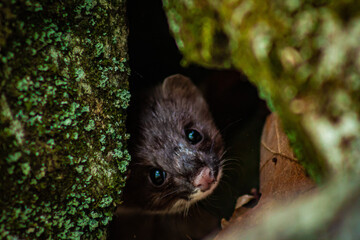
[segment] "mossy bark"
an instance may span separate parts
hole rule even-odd
[[[261,97],[267,101],[269,107],[279,115],[296,154],[312,177],[319,182],[326,183],[325,190],[320,193],[318,199],[330,199],[322,207],[334,207],[331,216],[326,223],[324,219],[310,227],[315,229],[336,218],[335,209],[339,209],[352,199],[359,202],[360,182],[360,60],[360,5],[358,1],[316,1],[294,0],[285,1],[279,0],[181,0],[177,1],[163,0],[163,4],[167,14],[169,25],[179,48],[184,55],[184,63],[195,63],[205,66],[220,68],[235,68],[245,73],[253,84],[257,86]],[[305,219],[316,212],[310,205],[314,206],[319,202],[315,199],[309,199],[302,206],[282,215],[283,219],[292,218],[289,214],[296,212]],[[342,184],[346,195],[331,204],[333,194]],[[299,226],[297,234],[304,236],[311,231],[305,231],[308,225]],[[274,233],[281,228],[281,224],[276,227],[272,224]],[[353,218],[360,222],[360,213]],[[358,210],[358,204],[353,208]]]
[[[125,117],[130,95],[128,90],[127,41],[128,30],[126,25],[125,1],[104,1],[100,0],[86,1],[68,0],[58,1],[6,0],[0,2],[0,183],[0,238],[43,239],[47,238],[64,239],[100,239],[106,237],[106,227],[111,219],[115,204],[120,201],[121,190],[124,185],[126,167],[130,158],[126,148],[127,135],[125,128]]]
[[[266,100],[270,108],[279,114],[288,132],[299,158],[308,163],[307,169],[315,179],[321,178],[324,174],[337,172],[355,166],[359,169],[358,159],[360,155],[360,126],[359,122],[360,102],[359,98],[360,82],[360,56],[359,51],[360,24],[359,20],[360,4],[355,1],[286,1],[264,1],[242,0],[232,1],[188,0],[178,1],[162,0],[167,13],[169,24],[178,46],[184,55],[184,61],[219,68],[228,68],[233,67],[243,71],[258,88],[261,96]]]

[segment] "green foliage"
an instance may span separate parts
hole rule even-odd
[[[278,113],[289,136],[295,151],[313,177],[319,181],[325,175],[355,166],[354,170],[360,171],[358,161],[360,154],[360,128],[359,124],[360,102],[359,96],[360,84],[360,54],[358,50],[360,35],[360,4],[356,1],[314,1],[292,0],[287,1],[273,0],[184,0],[176,1],[162,0],[168,17],[169,24],[178,46],[184,55],[184,63],[191,62],[207,66],[222,68],[233,67],[245,73],[258,88],[260,97],[266,100],[271,110]]]
[[[127,30],[125,22],[125,1],[52,1],[6,0],[0,2],[0,173],[0,207],[1,211],[0,226],[0,238],[5,239],[21,238],[28,239],[48,238],[63,239],[96,239],[105,238],[106,226],[111,219],[115,204],[120,201],[121,190],[124,185],[126,166],[131,159],[125,147],[128,136],[125,131],[125,118],[130,96],[127,79],[130,71],[127,65]]]
[[[279,207],[261,215],[262,220],[244,231],[234,222],[234,226],[226,229],[224,239],[262,239],[265,235],[267,239],[359,239],[360,205],[360,94],[360,54],[359,50],[360,28],[360,2],[353,0],[332,0],[328,1],[300,0],[183,0],[176,1],[163,0],[163,4],[167,14],[170,27],[180,50],[184,53],[184,63],[192,62],[207,66],[223,68],[232,67],[244,72],[259,90],[259,95],[267,101],[269,108],[280,116],[295,153],[312,177],[325,185],[312,194],[292,200],[290,204],[279,203]]]

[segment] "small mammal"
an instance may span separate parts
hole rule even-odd
[[[178,74],[167,77],[161,85],[155,88],[147,94],[140,101],[129,115],[129,127],[131,138],[129,145],[129,149],[132,159],[129,168],[129,172],[123,195],[124,203],[119,207],[127,209],[137,209],[151,213],[173,213],[187,211],[192,204],[210,195],[217,186],[222,174],[222,157],[224,150],[223,141],[219,131],[216,127],[204,98],[190,79],[182,75]]]

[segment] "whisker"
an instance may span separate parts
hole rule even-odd
[[[216,201],[218,200],[213,197],[215,197],[213,193],[212,196],[211,194],[208,198],[204,199],[203,203],[211,207],[215,208],[219,207],[215,204],[215,200]]]
[[[173,190],[175,191],[168,192],[168,193],[164,195],[160,195],[161,199],[162,200],[167,197],[180,191],[177,189]]]
[[[219,133],[220,135],[220,130],[219,132],[218,128],[214,136],[212,136],[212,141],[210,149],[209,153],[210,151],[210,154],[213,150],[214,143],[216,138]]]
[[[226,126],[219,131],[223,134],[224,134],[225,130],[226,130],[236,124],[242,121],[242,119],[237,119],[239,120],[236,120],[232,122],[231,122]]]
[[[224,191],[228,194],[232,194],[233,190],[232,192],[232,184],[229,182],[225,180],[224,179],[220,185],[219,183],[219,191]]]
[[[197,201],[194,205],[196,205],[193,207],[196,207],[197,212],[198,216],[201,212],[200,207]]]
[[[243,161],[242,163],[239,159],[227,158],[228,159],[224,159],[223,163],[222,161],[221,167],[225,170],[226,169],[228,169],[228,167],[231,167],[235,169],[234,167],[240,167],[240,168],[244,167]]]
[[[190,204],[186,204],[184,209],[183,212],[183,216],[185,219],[188,215],[190,206],[192,205]]]
[[[186,211],[186,216],[189,216],[189,211],[191,204],[187,204]]]

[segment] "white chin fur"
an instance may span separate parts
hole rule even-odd
[[[181,199],[174,203],[174,204],[171,209],[168,210],[168,213],[174,213],[181,212],[187,209],[194,203],[205,198],[211,194],[217,186],[221,178],[222,174],[222,169],[220,169],[216,181],[212,185],[208,191],[203,192],[198,188],[196,188],[192,194],[189,197],[190,200],[187,200]]]

